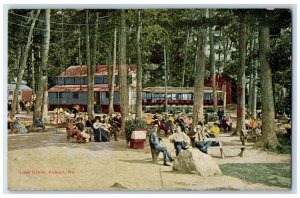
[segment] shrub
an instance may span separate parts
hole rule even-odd
[[[145,120],[141,120],[137,119],[135,120],[126,120],[125,123],[125,137],[127,142],[129,142],[133,131],[138,128],[146,128],[146,124],[147,125]]]

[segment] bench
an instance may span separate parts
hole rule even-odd
[[[152,158],[153,163],[157,163],[159,154],[160,152],[152,148],[151,147],[150,145],[151,152]]]
[[[241,149],[241,151],[239,154],[240,157],[243,157],[243,155],[245,148],[246,148],[245,143],[240,137],[220,137],[218,138],[206,138],[205,141],[214,141],[219,143],[219,146],[214,146],[208,147],[208,154],[210,150],[212,150],[216,149],[220,150],[221,156],[222,159],[226,158],[225,157],[224,149]],[[235,145],[228,145],[226,144],[231,143],[233,142],[238,143]]]
[[[259,134],[256,134],[255,129],[250,129],[246,130],[241,130],[240,132],[241,140],[245,142],[246,144],[248,140],[252,140],[253,142],[257,142],[257,141],[260,136]]]

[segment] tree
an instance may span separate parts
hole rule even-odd
[[[136,88],[136,118],[139,119],[142,117],[142,70],[143,70],[142,66],[141,47],[141,43],[140,39],[141,33],[141,13],[142,12],[138,11],[138,17],[137,36],[137,54],[138,58],[137,65],[137,72],[136,83],[137,81]]]
[[[193,127],[197,126],[198,121],[202,121],[204,120],[203,111],[203,104],[204,86],[205,68],[206,54],[205,56],[206,42],[206,25],[203,24],[200,28],[199,30],[198,45],[198,61],[195,73],[194,93],[194,97],[193,118]],[[208,10],[200,10],[200,17],[205,18],[207,11]]]
[[[110,74],[109,95],[109,115],[111,115],[114,111],[113,102],[114,98],[114,94],[115,78],[116,61],[117,57],[117,27],[115,27],[114,30],[113,48],[113,61]]]
[[[213,26],[210,26],[209,29],[210,47],[210,57],[209,55],[210,62],[211,76],[212,80],[213,96],[213,103],[214,111],[217,112],[218,104],[216,85],[216,77],[215,60],[215,54],[214,33]],[[210,9],[209,14],[210,12],[210,17],[212,17],[212,12]]]
[[[274,101],[273,96],[272,77],[272,73],[271,66],[269,63],[270,41],[270,36],[269,11],[263,9],[260,14],[259,40],[259,49],[260,69],[261,91],[264,94],[261,94],[262,110],[262,130],[263,132],[261,137],[255,145],[256,147],[260,147],[275,148],[278,146],[278,142],[277,137],[275,131],[275,120]]]
[[[12,111],[11,112],[12,116],[14,116],[16,111],[18,100],[18,95],[20,87],[21,82],[23,77],[24,71],[25,70],[28,56],[29,49],[31,44],[31,40],[33,32],[34,27],[37,19],[40,13],[40,9],[38,10],[37,11],[36,15],[34,18],[31,25],[30,30],[28,34],[26,47],[25,48],[24,53],[22,57],[22,60],[17,78],[16,86],[14,91],[12,107]]]
[[[91,111],[94,113],[94,93],[94,78],[96,70],[96,66],[97,60],[96,62],[97,52],[97,42],[98,26],[99,14],[100,13],[96,12],[96,18],[94,30],[94,35],[92,45],[92,51],[91,56],[92,54],[91,63],[91,68],[90,66],[91,74],[88,90],[89,93],[90,91],[90,95],[89,102],[92,106],[91,109],[92,107]]]
[[[122,125],[121,132],[124,133],[125,121],[128,118],[129,114],[128,93],[127,74],[128,71],[126,61],[126,16],[125,11],[123,8],[121,11],[121,18],[120,37],[120,47],[119,51],[120,61],[119,69],[120,93],[120,103],[122,119]]]
[[[45,10],[45,21],[46,23],[45,27],[43,43],[42,50],[42,54],[41,71],[39,75],[41,76],[41,80],[39,84],[38,83],[36,98],[34,110],[34,119],[37,118],[46,119],[48,108],[47,104],[48,102],[48,74],[47,70],[48,62],[48,57],[50,41],[50,9],[46,9],[48,10]]]
[[[92,102],[94,97],[93,93],[93,77],[94,79],[93,73],[93,69],[91,63],[90,43],[89,22],[89,12],[90,11],[86,10],[86,53],[87,71],[87,75],[88,99],[87,110],[88,116],[89,116],[93,117],[94,111],[94,105]]]
[[[246,16],[246,10],[237,10],[236,13],[239,19],[239,61],[237,77],[237,123],[236,127],[235,134],[239,134],[241,130],[245,128],[245,78],[246,58],[246,20],[245,22]]]

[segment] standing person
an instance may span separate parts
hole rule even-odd
[[[222,122],[224,115],[224,110],[220,107],[218,110],[217,115],[218,113],[219,121]]]
[[[197,126],[196,126],[194,130],[197,133],[194,135],[195,141],[195,147],[199,149],[201,152],[206,153],[207,153],[207,149],[211,144],[211,142],[209,141],[205,141],[206,138],[205,133],[206,128],[204,127],[202,122],[200,121]]]
[[[180,126],[177,126],[176,129],[176,133],[173,134],[169,137],[170,141],[174,143],[174,146],[176,150],[176,156],[180,153],[182,149],[184,150],[188,149],[190,141],[190,138],[183,132],[182,131]]]
[[[168,148],[160,144],[160,140],[161,140],[157,135],[158,125],[154,125],[154,128],[150,135],[150,140],[149,138],[150,146],[151,148],[157,151],[162,152],[163,152],[163,157],[164,161],[163,165],[165,166],[169,166],[171,165],[167,164],[167,157],[171,162],[174,161],[172,157],[171,156],[170,152]]]
[[[26,100],[25,102],[25,106],[27,114],[29,114],[30,108],[30,102]]]

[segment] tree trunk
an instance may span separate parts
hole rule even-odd
[[[34,51],[32,48],[32,89],[33,93],[32,93],[34,97],[35,93],[35,85],[36,87],[35,78],[35,63],[34,65],[35,61],[34,55]]]
[[[187,66],[186,64],[187,60],[188,43],[190,35],[190,31],[188,29],[187,32],[186,43],[185,48],[184,61],[183,66],[182,81],[181,86],[184,87],[185,77],[186,70]]]
[[[81,47],[81,30],[79,25],[79,31],[78,46],[78,63],[81,69],[80,70],[80,90],[82,90],[82,80],[83,82],[82,75],[82,62]]]
[[[275,120],[274,103],[273,96],[272,79],[272,75],[271,66],[268,61],[268,54],[270,50],[270,27],[267,20],[265,18],[267,13],[263,12],[261,19],[262,20],[261,25],[259,29],[259,44],[260,70],[261,89],[261,93],[262,111],[262,135],[259,140],[254,146],[259,147],[275,148],[279,145],[275,131]]]
[[[90,102],[93,101],[94,96],[93,93],[92,79],[94,78],[93,75],[91,61],[90,42],[89,23],[89,12],[90,11],[86,10],[86,53],[87,71],[87,85],[88,91],[87,110],[88,116],[89,116],[93,117],[94,111],[94,104]]]
[[[91,68],[91,74],[89,90],[87,91],[91,92],[90,95],[91,96],[90,99],[89,103],[93,104],[92,105],[92,114],[94,115],[95,96],[94,91],[94,80],[96,69],[97,62],[96,64],[97,56],[97,42],[98,26],[99,14],[97,11],[96,16],[96,18],[94,30],[94,36],[92,44],[92,51]]]
[[[253,117],[252,110],[253,89],[254,83],[254,61],[253,57],[254,53],[254,39],[255,39],[253,35],[252,36],[249,40],[250,40],[250,53],[249,51],[250,57],[250,74],[248,94],[248,99],[247,108],[252,117]]]
[[[246,12],[244,10],[240,10],[238,14],[239,20],[239,63],[237,79],[237,124],[236,129],[234,133],[234,135],[238,135],[240,134],[240,130],[245,129],[245,77],[246,57],[246,24],[245,20],[246,16]]]
[[[128,118],[129,114],[128,91],[127,78],[127,74],[126,55],[126,18],[125,11],[123,8],[121,11],[121,19],[120,38],[120,64],[119,68],[120,92],[120,105],[121,109],[122,121],[121,133],[124,133],[125,125],[125,120]]]
[[[198,61],[195,73],[194,93],[194,97],[193,118],[193,127],[195,127],[199,121],[204,121],[203,106],[204,86],[205,68],[206,54],[205,56],[206,48],[206,27],[202,26],[199,31],[198,44]],[[207,10],[201,10],[201,17],[205,17],[206,15]]]
[[[142,117],[142,69],[143,71],[142,65],[141,48],[140,36],[141,32],[141,25],[140,10],[138,13],[138,22],[137,39],[137,54],[138,58],[137,67],[137,75],[136,82],[137,80],[136,91],[136,118],[139,119]]]
[[[43,43],[42,50],[41,71],[41,83],[39,83],[37,94],[36,102],[35,106],[34,119],[38,117],[42,119],[43,120],[45,120],[48,115],[48,66],[47,68],[48,61],[48,57],[50,41],[50,9],[46,9],[45,12],[45,20],[46,24],[45,27]]]
[[[110,90],[109,99],[109,114],[112,115],[110,114],[114,113],[114,109],[113,105],[114,95],[115,77],[116,64],[117,56],[117,29],[115,26],[114,32],[114,36],[113,53],[113,58],[111,78],[111,84],[109,90]]]
[[[257,67],[257,61],[254,61],[254,76],[253,80],[252,93],[253,91],[252,97],[251,110],[251,114],[256,120],[257,114],[256,116],[257,96],[257,82],[258,78]]]
[[[167,55],[166,48],[166,39],[164,39],[164,76],[165,80],[164,78],[165,82],[165,94],[164,92],[165,96],[164,107],[164,112],[167,112],[168,111],[167,96],[167,58],[166,53]]]
[[[35,23],[40,13],[40,10],[38,10],[36,15],[32,22],[29,33],[27,38],[27,42],[24,53],[22,57],[22,61],[20,66],[20,70],[19,70],[17,78],[16,85],[14,92],[12,106],[11,115],[14,116],[15,114],[18,102],[18,94],[21,82],[23,78],[25,67],[26,69],[26,65],[28,56],[29,49],[31,44],[31,40]]]
[[[213,104],[214,112],[217,112],[218,110],[218,101],[217,97],[216,82],[216,76],[215,59],[215,55],[214,42],[214,38],[213,27],[209,27],[209,31],[210,45],[210,57],[209,55],[210,61],[211,76],[212,80],[213,96]]]

